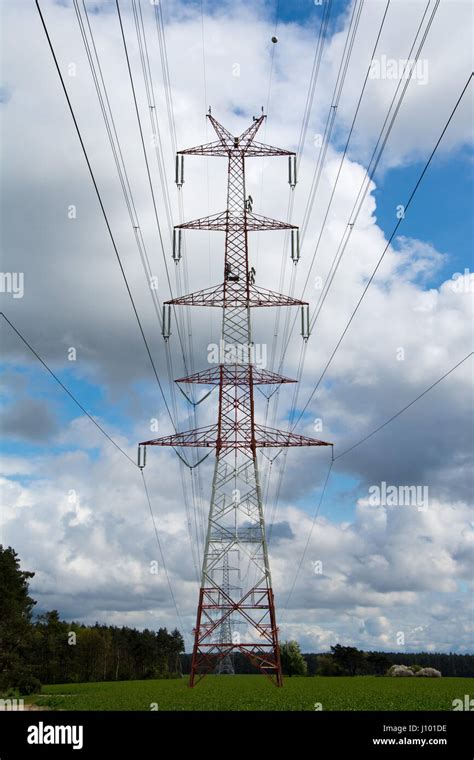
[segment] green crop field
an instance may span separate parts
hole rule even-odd
[[[153,709],[178,711],[183,710],[203,711],[224,710],[229,711],[276,710],[311,711],[316,709],[331,710],[372,711],[425,710],[448,711],[453,709],[453,699],[464,699],[464,694],[474,694],[474,678],[394,678],[369,676],[349,677],[299,677],[285,678],[283,689],[278,689],[262,676],[223,676],[209,676],[192,689],[188,688],[186,679],[90,683],[44,686],[42,695],[26,700],[56,710],[128,710],[141,711]]]

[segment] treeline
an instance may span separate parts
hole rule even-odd
[[[330,653],[318,654],[302,654],[307,666],[307,675],[319,675],[335,676],[346,675],[384,675],[393,664],[416,665],[423,667],[431,667],[440,671],[444,677],[474,677],[474,655],[470,654],[440,653],[421,652],[417,653],[364,651],[351,647],[337,646],[331,647]]]
[[[11,547],[4,549],[0,544],[0,693],[12,688],[26,694],[39,690],[41,683],[58,683],[180,677],[181,673],[180,653],[184,651],[184,641],[178,629],[169,633],[165,627],[156,631],[101,625],[88,626],[78,623],[62,621],[56,609],[33,619],[34,601],[29,595],[29,581],[35,573],[21,571],[18,555]]]
[[[252,664],[247,657],[237,652],[237,653],[231,655],[231,657],[235,673],[241,675],[255,675],[260,673],[259,669]],[[184,653],[180,655],[182,671],[183,675],[189,675],[191,671],[192,653]]]
[[[34,601],[29,595],[29,581],[35,574],[21,570],[18,556],[11,547],[4,549],[0,544],[0,693],[13,688],[24,694],[39,691],[41,683],[56,683],[142,679],[178,677],[191,671],[191,655],[183,654],[184,642],[179,630],[168,632],[166,628],[160,628],[156,631],[96,624],[92,626],[62,621],[56,609],[33,619]],[[365,652],[354,647],[332,646],[330,652],[319,654],[302,654],[296,641],[282,643],[281,649],[282,667],[285,675],[331,676],[384,675],[392,665],[397,664],[431,667],[442,672],[443,676],[474,677],[474,654],[439,653]],[[259,672],[244,655],[236,654],[232,657],[236,674],[255,674]]]
[[[423,667],[432,667],[440,670],[443,676],[450,677],[474,677],[474,655],[470,654],[440,653],[433,653],[423,652],[406,654],[398,652],[394,653],[388,653],[387,657],[389,658],[392,664],[403,664],[409,666],[417,664]]]
[[[330,652],[321,654],[309,653],[298,654],[299,647],[282,659],[283,675],[334,676],[375,675],[384,676],[392,664],[417,665],[424,667],[432,667],[440,671],[444,677],[474,677],[474,654],[419,653],[381,652],[373,651],[365,652],[354,647],[335,645]],[[255,674],[259,672],[244,656],[237,654],[232,657],[235,674]],[[191,665],[191,654],[181,654],[182,674],[189,674]],[[286,647],[293,642],[287,642],[281,646]]]
[[[96,624],[92,626],[61,621],[58,612],[54,610],[41,616],[34,622],[29,646],[25,654],[25,660],[36,677],[43,683],[56,683],[123,680],[177,677],[181,675],[180,654],[184,648],[183,638],[177,629],[169,633],[166,628],[160,628],[157,632],[147,629],[141,631],[127,627],[119,627]]]

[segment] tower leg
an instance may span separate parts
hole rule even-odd
[[[263,113],[239,136],[234,136],[209,113],[208,117],[217,134],[218,141],[179,152],[184,154],[224,156],[228,159],[227,204],[226,212],[179,225],[179,236],[182,228],[225,230],[224,278],[221,286],[173,299],[165,304],[216,306],[223,308],[220,346],[223,356],[211,373],[214,382],[219,385],[218,421],[214,425],[145,442],[140,445],[185,446],[212,446],[217,449],[203,562],[189,684],[192,688],[207,673],[234,673],[232,655],[237,652],[246,657],[279,688],[283,684],[274,599],[265,531],[265,523],[257,457],[257,446],[330,445],[331,444],[286,432],[264,428],[255,421],[254,383],[287,382],[284,377],[258,369],[255,360],[250,315],[251,306],[306,305],[301,301],[254,286],[255,270],[249,261],[248,232],[267,229],[294,229],[291,225],[252,213],[252,198],[246,194],[245,161],[247,156],[287,155],[294,158],[295,153],[253,142],[266,117]],[[204,373],[191,374],[187,382],[205,382]],[[182,164],[177,160],[177,179],[182,185]],[[290,163],[290,184],[294,185],[296,178]]]

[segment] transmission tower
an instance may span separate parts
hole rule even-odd
[[[178,152],[176,160],[176,182],[180,188],[183,183],[183,156],[190,155],[226,157],[228,161],[227,209],[223,212],[175,226],[173,257],[177,263],[181,256],[181,229],[225,231],[224,279],[221,284],[173,299],[164,305],[163,333],[166,340],[170,334],[170,310],[174,305],[220,307],[223,313],[219,363],[212,367],[175,381],[179,383],[198,383],[218,386],[219,392],[217,424],[139,443],[139,465],[144,466],[147,446],[212,447],[216,453],[192,658],[190,687],[209,672],[233,672],[231,655],[239,651],[278,686],[282,685],[278,632],[268,555],[257,455],[257,448],[332,445],[319,440],[263,426],[255,422],[254,389],[256,385],[275,386],[293,381],[256,365],[249,310],[254,307],[300,306],[302,310],[302,335],[308,337],[308,303],[255,286],[255,272],[249,267],[248,232],[291,229],[293,262],[299,260],[298,231],[295,226],[254,213],[245,185],[245,159],[250,157],[289,156],[289,183],[293,189],[296,182],[295,153],[256,142],[255,137],[266,117],[263,113],[238,137],[234,136],[209,113],[208,118],[217,135],[216,141]],[[241,577],[242,560],[250,562],[251,572]]]

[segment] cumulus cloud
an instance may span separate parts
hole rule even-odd
[[[322,651],[337,640],[367,647],[394,649],[397,631],[404,631],[408,648],[469,649],[469,630],[466,597],[472,529],[467,508],[473,491],[468,462],[473,433],[466,409],[471,370],[467,362],[403,416],[335,464],[332,477],[351,478],[350,506],[342,520],[323,506],[281,624],[282,636],[300,638],[304,647]],[[3,172],[10,191],[4,194],[4,270],[25,272],[24,298],[1,293],[3,309],[52,368],[66,373],[79,396],[100,385],[101,422],[133,459],[137,441],[150,438],[150,421],[157,419],[160,433],[172,428],[159,395],[35,9],[27,4],[4,4],[6,80],[1,102],[6,149]],[[26,375],[39,368],[4,323],[1,342],[10,372],[3,386],[3,431],[35,445],[47,439],[50,448],[37,449],[28,457],[16,450],[4,460],[2,540],[15,546],[27,568],[37,571],[32,589],[42,608],[58,607],[64,617],[144,625],[179,625],[139,474],[87,419],[70,406],[67,419],[58,419],[53,379],[49,396],[27,400]],[[297,429],[314,435],[316,419],[323,421],[317,437],[335,442],[337,455],[404,406],[470,350],[472,309],[469,275],[465,289],[437,276],[456,251],[438,250],[430,241],[404,235],[401,227],[331,367]],[[201,17],[192,5],[176,2],[167,16],[167,43],[179,148],[213,139],[202,115],[210,103],[218,119],[238,134],[266,102],[271,64],[270,24],[266,4],[228,3],[205,13],[206,97],[204,102]],[[257,283],[275,289],[300,294],[309,274],[306,298],[315,306],[341,240],[396,83],[371,79],[311,274],[310,263],[341,158],[339,144],[347,134],[383,9],[368,3],[362,15],[350,70],[338,112],[335,139],[328,151],[296,271],[279,232],[250,237],[250,256],[257,269]],[[43,2],[44,11],[143,324],[170,406],[171,398],[165,350],[108,143],[72,5]],[[469,72],[468,3],[441,3],[423,51],[430,67],[427,84],[411,83],[385,152],[381,170],[426,158],[453,104],[453,81],[459,90]],[[170,451],[150,452],[146,472],[169,577],[188,635],[193,625],[202,545],[190,549],[190,535],[204,536],[212,457],[191,478]],[[273,581],[279,608],[285,607],[328,465],[328,458],[316,449],[279,456],[267,485],[268,462],[262,459],[268,519],[274,518],[271,547]],[[377,218],[377,176],[372,180],[333,284],[308,343],[296,408],[305,404],[387,242]],[[170,296],[146,175],[116,16],[106,2],[90,5],[91,19],[153,274],[157,276],[161,301]],[[264,141],[294,150],[297,144],[314,52],[314,28],[294,22],[280,25]],[[143,120],[173,293],[195,290],[221,280],[223,235],[197,232],[186,233],[186,271],[171,262],[171,242],[153,153],[132,14],[122,9]],[[327,45],[294,198],[293,221],[301,223],[318,155],[313,136],[323,129],[348,25],[348,9],[340,16]],[[224,209],[226,176],[223,162],[190,157],[185,163],[184,219],[191,219]],[[282,357],[292,316],[263,309],[253,314],[255,340],[266,344],[273,366],[292,378],[297,374],[302,343],[295,330]],[[248,184],[257,212],[284,219],[289,201],[284,160],[249,161]],[[396,59],[405,57],[426,3],[393,2],[379,51]],[[196,310],[178,326],[185,345],[191,342],[194,370],[206,367],[208,344],[219,339],[220,317],[210,309]],[[368,488],[383,481],[396,485],[422,484],[430,488],[429,510],[369,506]],[[173,159],[152,7],[144,10],[169,185],[173,177]],[[463,106],[440,147],[441,158],[463,150],[468,138],[469,113]],[[285,385],[272,401],[267,423],[286,428],[294,391]],[[174,377],[185,374],[177,326],[173,325],[171,356]],[[196,424],[193,413],[177,400],[178,427],[188,429]],[[214,421],[213,396],[196,410],[198,425]],[[198,507],[185,507],[185,500],[193,486],[198,494]],[[178,194],[171,188],[173,219],[178,220]],[[266,401],[257,399],[259,421],[266,420]],[[23,41],[21,60],[16,42],[20,27]],[[76,362],[68,362],[69,348],[76,348]],[[278,471],[283,461],[286,471],[280,487]],[[75,64],[75,76],[66,75],[69,63]],[[118,412],[124,424],[109,422]]]
[[[18,401],[9,406],[2,417],[2,429],[4,433],[14,439],[17,438],[35,441],[41,441],[48,437],[56,428],[56,423],[49,409],[43,403],[30,399]]]
[[[463,590],[465,584],[472,588],[472,561],[466,548],[473,540],[471,510],[463,503],[433,503],[423,514],[412,506],[374,507],[360,500],[352,522],[338,524],[327,518],[319,518],[301,566],[295,591],[288,597],[297,569],[294,557],[300,557],[311,529],[308,517],[303,520],[294,512],[295,538],[274,550],[273,571],[280,605],[283,609],[283,631],[298,631],[308,646],[319,646],[321,630],[344,639],[345,643],[356,642],[365,648],[378,648],[394,651],[400,647],[399,632],[404,633],[403,646],[411,650],[453,647],[468,652],[470,645],[469,609],[465,606]],[[319,630],[312,633],[308,618],[317,622]]]

